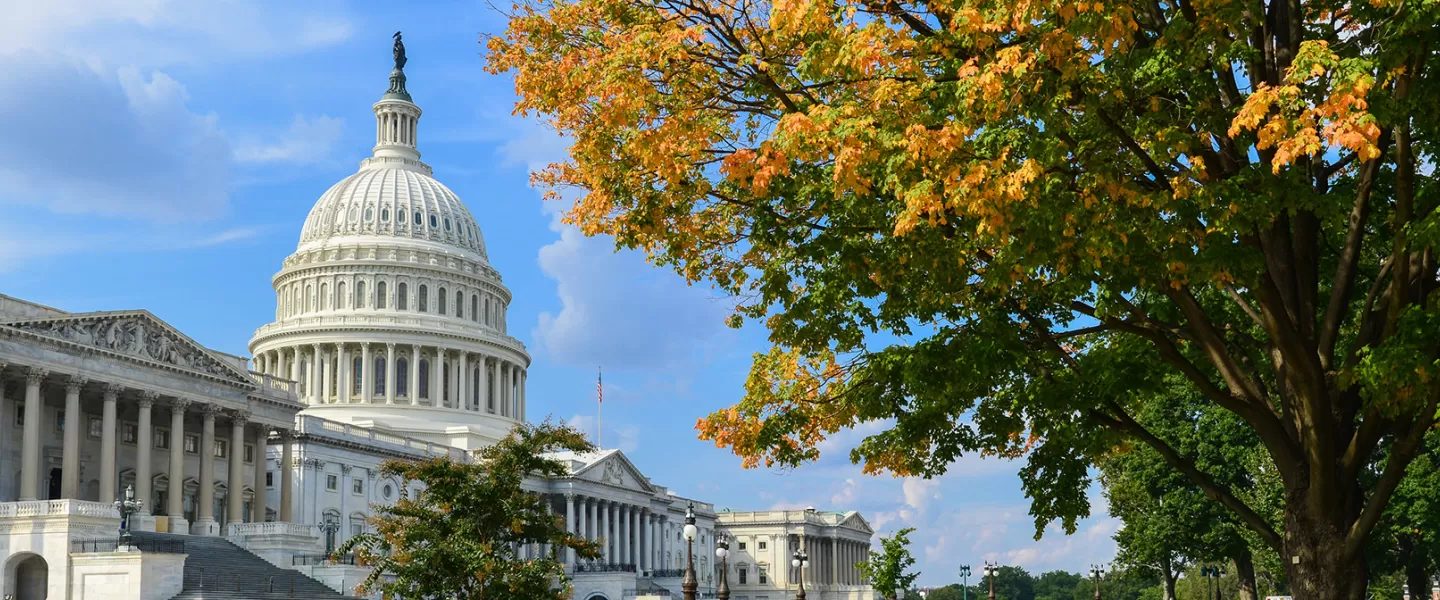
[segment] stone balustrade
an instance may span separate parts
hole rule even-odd
[[[313,525],[279,522],[262,522],[258,523],[237,523],[229,525],[229,537],[241,537],[263,535],[283,535],[307,537],[315,537],[317,528]]]
[[[301,414],[297,419],[297,432],[301,434],[315,434],[333,436],[343,436],[354,442],[366,443],[371,445],[403,451],[412,454],[418,453],[434,457],[448,456],[453,460],[464,462],[469,458],[464,450],[422,440],[388,434],[371,429]]]
[[[72,516],[96,518],[120,519],[118,512],[112,504],[69,499],[47,500],[8,502],[0,503],[0,519],[29,518],[51,516]]]

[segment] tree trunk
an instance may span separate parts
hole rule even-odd
[[[1415,548],[1416,544],[1407,536],[1402,536],[1400,545],[1403,556],[1406,583],[1409,589],[1409,600],[1431,600],[1433,595],[1432,586],[1425,553]]]
[[[1258,600],[1256,577],[1252,554],[1247,547],[1236,554],[1233,559],[1237,581],[1239,585],[1238,600]]]
[[[1338,518],[1333,522],[1324,522],[1312,517],[1316,509],[1306,503],[1307,492],[1303,491],[1287,493],[1285,549],[1281,556],[1294,600],[1364,600],[1368,580],[1368,574],[1361,555],[1347,560],[1344,556],[1344,542],[1348,528],[1358,514],[1352,514],[1347,518]],[[1331,506],[1335,513],[1351,512]]]
[[[1175,587],[1176,578],[1171,560],[1168,556],[1162,560],[1160,567],[1162,582],[1162,600],[1176,600]]]

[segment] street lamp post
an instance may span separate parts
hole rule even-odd
[[[1208,599],[1211,585],[1210,580],[1214,580],[1214,600],[1220,600],[1221,596],[1220,591],[1220,584],[1219,580],[1225,573],[1222,567],[1214,566],[1202,566],[1201,575],[1207,579],[1207,586],[1206,595]]]
[[[1101,600],[1100,579],[1104,572],[1103,568],[1097,565],[1091,565],[1090,573],[1094,581],[1094,596],[1095,600]]]
[[[798,570],[798,574],[799,588],[796,596],[796,600],[805,600],[805,596],[804,581],[803,577],[804,573],[804,567],[808,565],[808,554],[801,548],[796,550],[792,556],[792,566]]]
[[[989,592],[988,596],[989,600],[994,600],[995,596],[994,587],[994,578],[999,572],[999,564],[987,562],[983,570],[984,575],[987,577],[989,584]]]
[[[959,570],[962,577],[962,600],[968,600],[968,577],[971,573],[971,567],[968,565],[961,565]]]
[[[687,562],[681,588],[684,600],[695,600],[698,584],[693,563],[693,542],[696,537],[698,530],[695,524],[696,520],[694,515],[693,502],[688,505],[684,523],[683,534],[687,544]]]
[[[727,579],[728,571],[727,560],[729,551],[728,548],[728,541],[725,536],[719,535],[717,538],[717,547],[715,551],[716,555],[719,560],[720,571],[719,582],[716,593],[718,600],[729,600],[730,594]]]
[[[136,499],[133,484],[126,488],[123,500],[117,500],[112,503],[121,516],[118,544],[120,550],[124,551],[134,549],[129,520],[130,516],[140,511],[143,504],[141,500]]]

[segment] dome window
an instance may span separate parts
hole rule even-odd
[[[450,232],[451,230],[451,224],[450,220],[448,218],[444,219],[444,228],[446,232]]]
[[[422,213],[418,210],[414,212],[414,224],[418,226],[422,224]]]
[[[407,284],[402,282],[398,284],[397,309],[403,311],[408,309],[408,301]]]
[[[373,220],[373,208],[368,207],[365,209],[364,220],[367,222]]]
[[[431,214],[429,219],[431,228],[437,228],[438,224],[437,217]]]
[[[389,223],[390,213],[388,208],[384,208],[381,212],[381,221]]]

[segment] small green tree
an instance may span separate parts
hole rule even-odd
[[[422,483],[425,487],[415,499],[405,497],[393,506],[381,507],[371,522],[375,531],[359,535],[342,544],[337,553],[355,552],[357,561],[375,568],[356,590],[364,595],[378,591],[391,598],[432,598],[530,600],[567,600],[572,590],[556,553],[568,548],[584,559],[599,557],[598,545],[569,533],[557,516],[551,514],[541,499],[521,487],[526,477],[556,477],[568,474],[564,465],[545,456],[558,450],[589,451],[594,447],[575,429],[547,422],[539,425],[520,425],[503,441],[479,451],[475,461],[468,464],[442,458],[417,462],[390,461],[382,466],[382,474]],[[516,553],[521,546],[548,543],[551,553],[541,558],[523,559]]]
[[[905,573],[916,562],[908,548],[910,542],[908,536],[915,528],[903,528],[890,537],[882,538],[882,552],[869,551],[869,561],[862,561],[856,565],[864,579],[868,580],[882,599],[894,600],[905,590],[909,589],[920,572]]]

